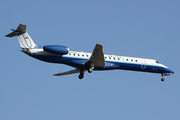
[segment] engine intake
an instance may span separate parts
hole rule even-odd
[[[57,45],[45,45],[47,46],[43,46],[43,50],[47,52],[49,52],[55,54],[61,55],[65,55],[69,53],[69,48],[67,46]]]

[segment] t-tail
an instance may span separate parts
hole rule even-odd
[[[10,29],[14,32],[12,32],[5,36],[8,37],[12,37],[17,36],[21,47],[22,49],[26,49],[35,48],[36,46],[36,45],[32,39],[31,38],[26,31],[26,25],[22,24],[19,24],[18,28],[16,30]]]

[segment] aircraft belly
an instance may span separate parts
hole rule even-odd
[[[63,56],[57,56],[43,55],[31,55],[32,57],[37,59],[40,60],[47,62],[56,63],[61,63],[60,60],[62,57]]]

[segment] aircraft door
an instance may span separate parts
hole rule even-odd
[[[145,69],[146,67],[146,62],[147,61],[143,60],[141,62],[141,69]]]

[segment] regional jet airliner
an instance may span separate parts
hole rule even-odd
[[[18,28],[16,30],[10,29],[14,32],[9,33],[11,34],[6,35],[6,37],[12,37],[17,36],[20,44],[21,50],[21,51],[30,56],[39,60],[45,61],[46,62],[64,64],[74,67],[75,69],[65,72],[54,74],[54,76],[71,75],[69,74],[79,73],[79,79],[82,79],[84,76],[84,74],[87,70],[90,74],[94,70],[115,70],[113,69],[127,70],[145,72],[156,73],[160,74],[162,77],[161,81],[165,80],[164,76],[169,76],[173,74],[174,72],[170,69],[156,60],[152,59],[148,59],[140,58],[130,57],[111,55],[104,54],[103,50],[103,46],[100,44],[96,44],[94,49],[92,53],[82,52],[72,51],[71,52],[67,46],[59,45],[48,45],[42,46],[35,44],[33,40],[31,38],[26,31],[26,25],[22,24],[19,24]]]

